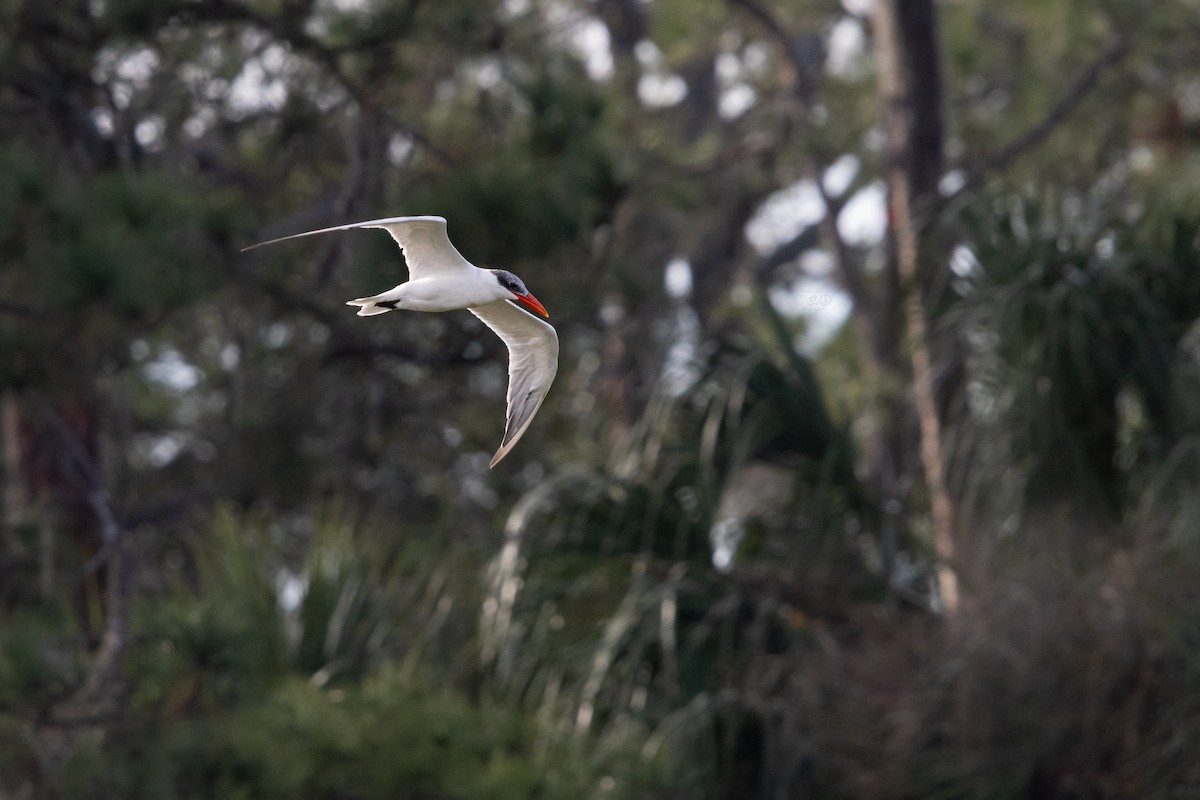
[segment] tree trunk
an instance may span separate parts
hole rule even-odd
[[[935,551],[939,560],[938,581],[943,606],[950,611],[958,604],[958,586],[952,567],[955,559],[954,506],[947,487],[942,412],[946,405],[938,402],[929,332],[929,303],[937,265],[928,242],[920,239],[917,226],[923,210],[933,206],[944,165],[941,78],[937,42],[936,15],[932,0],[876,0],[873,17],[884,127],[887,140],[887,176],[895,274],[899,281],[901,307],[910,359],[915,404],[920,428],[920,451],[933,525]]]
[[[10,532],[23,525],[35,525],[38,530],[38,586],[43,596],[54,591],[56,537],[62,532],[82,564],[88,562],[104,548],[112,536],[109,525],[97,511],[97,492],[104,490],[97,472],[99,460],[98,410],[94,399],[83,389],[63,390],[54,405],[42,397],[9,391],[3,399],[4,475],[4,511]],[[90,639],[98,635],[110,610],[105,607],[107,570],[94,570],[85,575],[71,596],[80,627]],[[7,544],[9,549],[22,547],[15,534]]]

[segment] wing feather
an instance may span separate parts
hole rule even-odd
[[[364,228],[378,228],[387,230],[404,252],[411,279],[441,275],[474,268],[449,241],[445,218],[438,216],[410,216],[377,219],[308,231],[272,239],[243,248],[243,252],[267,245],[292,239],[333,232]]]
[[[508,301],[504,300],[468,309],[505,342],[509,352],[509,379],[505,433],[500,446],[489,464],[493,467],[508,453],[525,432],[541,405],[552,383],[558,368],[559,343],[556,331],[552,326]]]

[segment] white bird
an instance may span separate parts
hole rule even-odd
[[[466,308],[499,336],[509,350],[509,378],[506,425],[501,445],[489,463],[493,468],[521,438],[539,409],[557,372],[559,345],[555,328],[532,314],[548,318],[545,308],[527,289],[521,279],[508,271],[478,268],[466,260],[449,241],[443,216],[413,216],[379,219],[308,231],[265,241],[243,248],[243,252],[262,246],[300,237],[361,228],[385,228],[400,246],[408,266],[409,280],[381,294],[348,301],[348,305],[359,307],[358,316],[373,316],[397,309],[436,312]]]

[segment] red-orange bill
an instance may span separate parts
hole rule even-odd
[[[544,318],[548,319],[549,315],[543,305],[529,292],[524,294],[515,294],[515,300]]]

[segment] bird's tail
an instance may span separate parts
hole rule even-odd
[[[375,296],[355,299],[347,302],[347,305],[360,307],[357,316],[371,316],[386,313],[396,308],[397,300],[388,298],[389,292]]]

